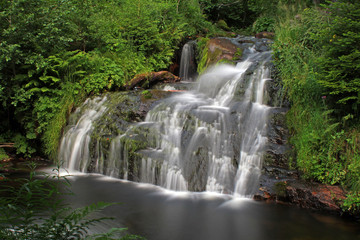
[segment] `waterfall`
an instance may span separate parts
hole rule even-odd
[[[190,41],[184,45],[182,50],[180,64],[179,77],[184,81],[193,81],[193,79],[196,74],[196,70],[195,57],[194,50],[196,42],[194,41]]]
[[[112,139],[106,156],[98,152],[97,156],[103,159],[100,165],[98,160],[94,159],[95,171],[111,176],[126,179],[154,184],[177,191],[209,191],[250,197],[256,190],[261,172],[263,155],[267,142],[267,126],[268,114],[271,107],[264,104],[265,83],[270,79],[270,72],[267,65],[271,58],[271,52],[258,52],[252,49],[245,60],[235,66],[229,65],[218,65],[207,70],[197,81],[197,85],[193,90],[177,93],[156,105],[147,115],[144,122],[134,124],[127,130]],[[93,130],[92,125],[107,109],[104,105],[106,98],[85,101],[82,115],[77,122],[72,124],[62,138],[59,156],[65,163],[64,167],[85,171],[90,163],[89,148],[90,137]],[[136,145],[139,138],[144,146],[137,146],[136,155],[131,150],[131,142],[135,141]]]
[[[103,105],[107,99],[106,97],[103,98],[97,97],[93,99],[87,99],[80,108],[78,108],[74,115],[70,118],[70,122],[68,128],[61,141],[58,159],[62,165],[70,170],[79,170],[85,172],[88,166],[90,157],[89,150],[90,139],[90,135],[93,129],[93,122],[97,119],[102,116],[106,109]],[[80,118],[76,120],[76,116],[80,116]]]

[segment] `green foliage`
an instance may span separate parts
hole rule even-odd
[[[22,154],[28,157],[29,156],[36,151],[36,149],[30,145],[29,140],[28,142],[27,138],[20,134],[16,134],[13,138],[12,141],[15,143],[14,146],[16,149],[17,154]]]
[[[354,214],[358,214],[360,211],[360,192],[350,192],[347,196],[347,197],[344,202],[342,206],[342,208],[345,212],[346,211],[350,212]]]
[[[200,5],[202,10],[206,15],[208,19],[215,23],[223,19],[231,28],[236,30],[250,28],[257,19],[260,21],[255,29],[260,31],[256,31],[254,32],[267,31],[272,31],[273,20],[270,20],[277,16],[281,16],[284,12],[278,13],[278,6],[287,6],[291,5],[305,6],[309,6],[313,5],[313,0],[239,0],[236,1],[232,0],[199,0]]]
[[[241,48],[237,48],[237,49],[234,55],[233,60],[237,60],[241,59],[241,58],[243,55],[243,50]]]
[[[208,61],[208,47],[207,49],[208,41],[211,39],[206,38],[202,38],[198,40],[197,45],[197,49],[198,53],[197,55],[198,59],[197,60],[198,64],[197,68],[197,72],[200,74],[204,71],[205,71],[208,66],[209,62]]]
[[[255,12],[249,8],[249,1],[245,0],[238,1],[228,0],[200,0],[199,2],[203,11],[211,21],[216,22],[222,19],[231,27],[244,28],[252,24],[255,18]]]
[[[92,236],[87,237],[86,239],[91,240],[113,240],[117,239],[118,240],[120,238],[114,238],[114,236],[121,235],[123,235],[120,240],[144,240],[146,239],[140,236],[128,234],[124,235],[123,232],[127,230],[126,228],[111,228],[108,233],[98,234],[96,234]]]
[[[265,31],[269,32],[273,32],[274,30],[275,23],[275,19],[271,17],[260,17],[253,23],[252,30],[253,32],[257,33]]]
[[[29,156],[37,150],[38,154],[44,153],[54,157],[61,132],[69,112],[80,100],[87,96],[113,90],[122,89],[136,74],[167,69],[180,42],[190,35],[209,33],[215,28],[205,20],[197,0],[182,1],[148,0],[138,0],[135,5],[131,0],[112,0],[108,1],[96,0],[80,1],[32,0],[3,1],[0,11],[0,34],[1,38],[0,49],[0,115],[5,117],[0,120],[0,134],[10,140],[16,137],[19,154]]]
[[[141,92],[142,96],[144,96],[145,99],[148,99],[152,98],[152,93],[148,90],[144,90],[143,92],[142,90],[142,94]]]
[[[360,100],[359,96],[360,88],[360,47],[358,44],[360,40],[360,2],[338,1],[324,6],[323,10],[317,14],[322,14],[322,21],[318,21],[316,26],[319,31],[312,33],[312,37],[322,52],[321,56],[316,60],[319,67],[317,77],[320,84],[324,86],[326,95],[332,95],[332,100],[331,105],[338,110],[341,115],[346,115],[350,112],[359,115],[359,107]]]
[[[0,148],[0,161],[4,160],[9,158],[9,157],[3,148]]]
[[[220,19],[216,24],[217,26],[218,27],[226,31],[229,31],[230,29],[226,22],[225,21]]]
[[[358,211],[359,202],[358,195],[360,188],[360,153],[359,142],[360,130],[357,118],[357,95],[359,91],[357,88],[358,64],[356,60],[347,61],[348,57],[356,52],[359,47],[355,43],[359,30],[356,26],[358,19],[358,7],[347,1],[330,2],[321,8],[304,9],[305,5],[282,5],[279,9],[284,12],[276,27],[276,39],[272,47],[275,62],[283,82],[284,88],[292,104],[291,108],[287,115],[287,120],[292,135],[291,139],[296,157],[297,168],[303,173],[303,177],[325,183],[332,184],[340,184],[352,191],[344,203],[344,209],[351,211]],[[353,24],[351,29],[342,24]],[[339,104],[347,103],[347,105],[340,108]]]
[[[1,239],[70,239],[113,239],[113,235],[125,229],[114,229],[108,233],[95,236],[89,236],[88,231],[90,227],[104,220],[110,218],[105,217],[99,218],[91,218],[90,215],[107,207],[113,205],[112,203],[99,202],[79,209],[73,209],[66,204],[61,199],[61,195],[65,194],[60,191],[61,186],[69,187],[69,182],[64,179],[57,174],[47,174],[40,176],[35,172],[35,163],[30,164],[31,171],[28,178],[18,178],[14,180],[7,179],[7,182],[1,186],[0,193],[2,196],[0,199],[0,235]],[[142,238],[132,235],[125,235],[122,239],[140,239]],[[54,170],[58,173],[58,169]]]

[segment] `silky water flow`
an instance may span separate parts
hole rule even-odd
[[[71,116],[70,123],[61,141],[59,156],[65,168],[86,172],[91,160],[95,166],[94,171],[113,177],[138,181],[158,185],[168,189],[179,191],[205,191],[223,193],[244,197],[251,197],[258,186],[262,165],[262,156],[267,143],[267,128],[268,114],[270,107],[264,104],[265,82],[270,80],[270,72],[267,65],[271,58],[271,52],[258,52],[251,48],[247,58],[235,66],[229,65],[218,65],[209,69],[199,77],[193,89],[185,92],[179,92],[157,104],[147,115],[145,121],[133,125],[124,133],[112,138],[107,159],[99,160],[104,157],[99,142],[96,146],[97,150],[97,159],[92,159],[89,148],[94,129],[93,125],[106,111],[105,103],[108,97],[89,99]],[[146,146],[136,152],[141,156],[137,160],[129,159],[128,145],[125,139],[131,138],[135,135],[141,135]],[[138,161],[138,169],[136,173],[131,172],[130,161]]]
[[[98,202],[122,202],[95,214],[100,218],[111,216],[113,220],[90,227],[91,233],[101,233],[118,226],[128,228],[129,232],[137,234],[151,240],[167,240],[200,239],[213,240],[252,239],[256,240],[275,239],[359,239],[360,231],[357,223],[352,224],[341,219],[335,218],[281,205],[263,204],[249,199],[258,188],[264,152],[272,148],[271,142],[272,129],[268,129],[268,118],[276,109],[271,107],[266,103],[275,101],[269,98],[266,81],[270,80],[271,53],[254,44],[259,53],[254,48],[244,49],[244,60],[235,66],[221,65],[211,68],[193,82],[184,76],[185,83],[161,86],[165,94],[172,96],[158,102],[147,115],[143,122],[136,123],[124,122],[126,109],[135,102],[138,107],[140,91],[109,93],[104,96],[88,99],[70,116],[69,123],[64,132],[59,151],[59,158],[63,163],[63,167],[75,176],[66,178],[71,182],[71,190],[75,195],[65,195],[72,207],[81,207]],[[130,104],[124,101],[122,96],[135,96]],[[184,86],[193,86],[190,90],[182,92],[173,90],[184,89]],[[75,171],[94,173],[101,174],[79,174]]]

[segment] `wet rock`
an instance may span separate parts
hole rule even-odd
[[[264,32],[266,31],[258,33],[254,36],[257,38],[263,38],[274,39],[275,35],[275,33],[271,32]]]
[[[199,57],[200,61],[198,64],[198,71],[200,74],[211,65],[215,65],[219,62],[235,63],[235,61],[241,58],[243,51],[239,44],[237,42],[227,38],[222,38],[214,38],[209,40],[206,45],[204,49],[200,51],[201,53]]]
[[[288,142],[289,134],[288,130],[286,126],[286,116],[287,108],[272,108],[269,118],[268,141],[268,147],[265,153],[264,158],[264,167],[274,167],[288,169],[289,167],[289,156],[291,148]]]
[[[128,91],[109,93],[107,94],[106,109],[105,113],[93,123],[94,129],[91,134],[90,151],[90,163],[87,169],[87,172],[96,172],[100,171],[96,169],[98,165],[102,165],[104,169],[108,168],[106,159],[109,159],[109,153],[111,141],[119,135],[125,133],[133,124],[144,120],[147,113],[156,103],[156,102],[173,94],[172,92],[155,89],[149,89],[151,90],[139,91]],[[136,151],[138,149],[134,146],[140,146],[138,139],[135,139],[138,133],[135,133],[133,139],[127,139],[127,143],[129,150],[129,159],[134,160],[135,161],[129,161],[131,169],[136,173],[128,177],[136,180],[136,174],[139,168],[138,163],[133,159],[138,158]]]
[[[226,59],[230,61],[234,59],[235,54],[238,50],[238,47],[232,43],[229,39],[223,38],[212,38],[208,43],[208,50],[211,57],[209,58],[210,64],[213,64],[223,59]]]
[[[167,71],[161,71],[159,72],[153,72],[140,74],[135,76],[130,82],[130,83],[125,86],[128,90],[131,90],[137,88],[148,89],[160,82],[162,82],[171,83],[180,81],[180,78]]]
[[[311,183],[299,180],[291,180],[287,181],[278,181],[271,186],[260,186],[259,193],[254,196],[254,199],[259,200],[263,200],[274,201],[287,204],[294,205],[298,206],[298,207],[310,209],[318,211],[325,212],[341,214],[342,210],[340,206],[342,200],[346,199],[346,192],[339,186],[334,186],[326,185],[318,183]]]
[[[270,43],[272,43],[272,41],[268,39],[260,39],[255,42],[255,50],[259,52],[270,51]]]

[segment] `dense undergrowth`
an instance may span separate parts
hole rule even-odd
[[[360,2],[342,0],[341,1],[331,2],[312,8],[308,8],[302,4],[282,5],[279,9],[279,18],[275,33],[276,37],[273,47],[275,62],[287,93],[291,102],[291,108],[287,117],[292,136],[291,141],[294,147],[294,160],[291,164],[300,170],[305,178],[329,184],[339,184],[349,190],[349,194],[343,205],[345,210],[358,212],[360,208],[360,126],[359,118],[360,90],[360,45]]]
[[[199,1],[172,1],[142,0],[137,1],[123,0],[104,1],[100,0],[79,1],[37,0],[16,0],[12,1],[0,1],[0,104],[0,142],[15,142],[16,153],[28,157],[34,154],[55,157],[61,131],[72,108],[88,96],[106,91],[121,89],[136,74],[167,69],[172,62],[174,54],[180,43],[190,36],[212,33],[216,33],[216,28],[206,20],[200,9]]]

